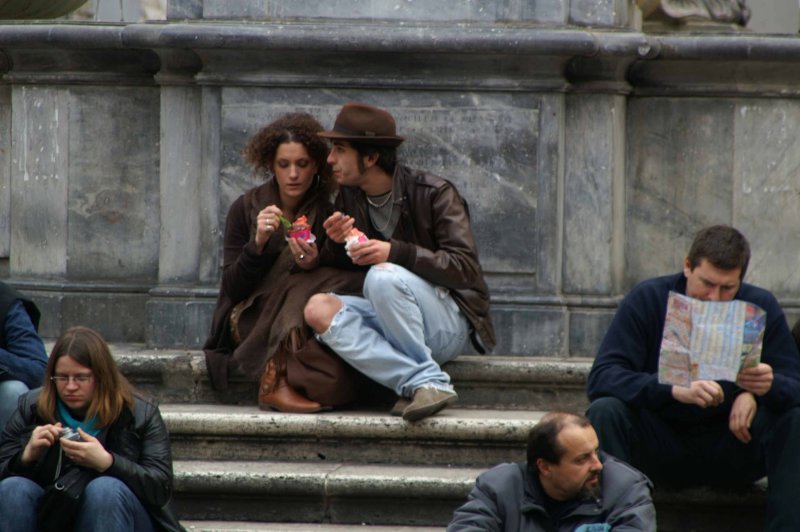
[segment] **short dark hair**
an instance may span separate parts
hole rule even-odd
[[[350,145],[356,150],[359,155],[359,170],[364,171],[361,167],[361,158],[365,156],[369,156],[374,154],[378,154],[377,166],[390,176],[393,176],[397,161],[397,147],[375,145],[363,142],[352,142],[351,140]]]
[[[535,469],[537,460],[541,458],[549,463],[558,464],[567,450],[558,442],[558,436],[563,429],[568,426],[577,426],[581,428],[592,426],[590,421],[585,415],[563,412],[551,412],[542,417],[538,424],[529,431],[527,450],[527,464],[530,469]]]
[[[705,259],[717,268],[728,271],[740,268],[740,279],[744,278],[750,259],[750,247],[746,238],[736,229],[727,225],[714,225],[702,229],[696,234],[688,255],[690,269],[694,269]]]

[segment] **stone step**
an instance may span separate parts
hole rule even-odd
[[[357,525],[353,524],[343,525],[316,523],[281,523],[205,521],[182,521],[183,526],[190,532],[348,532],[356,530],[367,532],[441,532],[442,527],[410,526],[386,526],[361,524]]]
[[[415,423],[409,423],[388,413],[364,410],[327,412],[314,414],[287,414],[263,411],[254,406],[175,404],[161,404],[161,412],[171,435],[173,458],[178,459],[205,460],[263,460],[307,462],[311,463],[342,462],[394,464],[473,466],[486,467],[502,462],[524,460],[528,432],[540,419],[542,412],[533,411],[448,408],[437,415]]]
[[[452,512],[465,501],[475,479],[485,469],[447,466],[417,466],[334,463],[247,461],[179,461],[174,462],[175,478],[175,502],[178,515],[187,522],[217,520],[251,522],[245,530],[260,530],[258,523],[293,523],[302,530],[311,522],[352,526],[382,526],[401,531],[401,526],[424,527],[444,527],[452,517]],[[656,489],[655,500],[660,532],[714,532],[763,529],[766,498],[762,485],[740,490],[698,488],[683,490]],[[275,524],[277,530],[295,530]]]
[[[174,465],[174,498],[176,510],[182,519],[237,521],[354,524],[394,526],[442,526],[450,520],[453,510],[462,503],[482,468],[435,466],[382,465],[323,462],[221,461],[193,461],[175,460]]]
[[[459,406],[473,408],[560,409],[574,411],[583,411],[588,403],[585,392],[585,384],[591,364],[591,358],[560,358],[462,355],[444,366],[460,395]],[[110,347],[123,372],[138,388],[165,403],[215,403],[255,405],[257,385],[241,376],[234,376],[227,391],[221,394],[211,388],[206,371],[203,353],[195,350],[153,349],[131,344],[115,344]]]

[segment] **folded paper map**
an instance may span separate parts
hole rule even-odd
[[[755,366],[760,362],[767,313],[755,304],[737,300],[726,302],[701,301],[670,291],[659,359],[658,379],[660,383],[689,387],[693,380],[720,380],[735,381],[738,374],[744,368]]]

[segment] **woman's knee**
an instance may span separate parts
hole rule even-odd
[[[25,477],[13,476],[0,481],[0,508],[12,508],[19,509],[29,507],[33,509],[44,492],[44,490],[35,482]]]
[[[342,304],[338,297],[330,294],[315,294],[308,301],[304,309],[304,318],[307,324],[317,333],[322,333],[330,327],[333,317],[341,309]]]
[[[101,476],[94,479],[87,484],[84,491],[84,504],[89,504],[94,506],[115,505],[126,500],[130,497],[136,497],[124,482],[116,478],[108,476]]]

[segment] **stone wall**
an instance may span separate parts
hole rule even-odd
[[[496,355],[592,355],[620,297],[640,278],[678,271],[694,232],[706,223],[725,222],[741,226],[755,250],[749,280],[774,290],[793,318],[800,314],[799,225],[800,180],[797,176],[799,42],[791,38],[744,35],[647,35],[620,27],[610,32],[503,22],[498,12],[474,23],[311,20],[242,24],[203,21],[108,26],[69,24],[0,27],[0,142],[0,203],[0,246],[9,281],[32,295],[44,310],[43,333],[48,337],[77,322],[100,328],[111,340],[146,342],[155,346],[199,346],[207,332],[218,284],[222,225],[231,200],[258,181],[238,155],[249,135],[283,111],[308,110],[329,126],[344,101],[363,100],[392,110],[407,141],[399,152],[404,161],[451,178],[469,201],[483,265],[490,286],[499,341]],[[546,4],[497,3],[509,9]],[[266,3],[234,2],[244,10]]]

